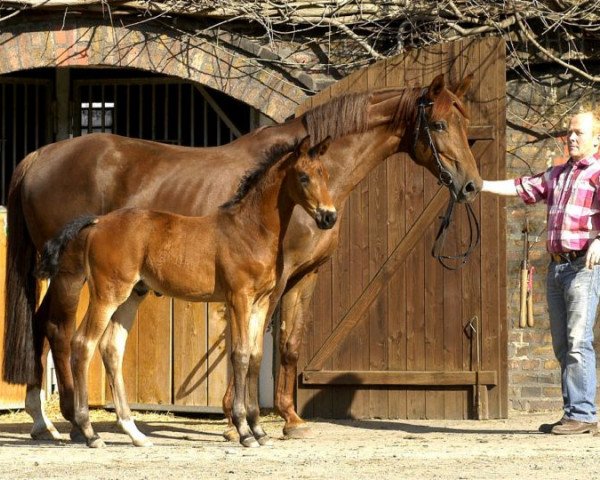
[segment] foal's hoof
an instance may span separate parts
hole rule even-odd
[[[264,435],[261,437],[256,438],[256,439],[260,446],[273,446],[273,442],[271,438],[267,435]]]
[[[53,426],[50,428],[32,429],[30,435],[33,440],[60,440],[62,439],[58,431]]]
[[[223,436],[225,440],[235,442],[239,441],[239,434],[236,428],[234,427],[229,427],[223,432]]]
[[[69,435],[72,442],[77,443],[87,443],[87,441],[85,437],[80,430],[75,427],[72,427],[72,428]]]
[[[153,443],[149,440],[146,438],[142,438],[144,439],[137,439],[133,440],[133,445],[137,447],[152,447],[153,445]]]
[[[283,427],[283,432],[286,439],[302,439],[313,438],[313,432],[311,428],[308,424],[304,423],[293,425]]]
[[[90,448],[102,448],[106,447],[106,445],[100,437],[97,436],[93,438],[89,440],[88,439],[87,446]]]
[[[240,442],[244,447],[251,448],[258,448],[260,445],[258,441],[252,436],[250,436],[243,439],[241,439]]]

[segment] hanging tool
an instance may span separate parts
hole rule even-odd
[[[529,239],[529,222],[527,218],[522,232],[524,236],[523,256],[521,264],[520,277],[520,308],[519,327],[524,328],[527,326],[534,327],[533,308],[533,280],[534,268],[529,261],[529,252],[531,247]]]

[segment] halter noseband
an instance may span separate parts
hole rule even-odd
[[[480,241],[480,227],[474,212],[470,204],[465,203],[470,232],[469,235],[469,245],[464,253],[455,255],[443,255],[441,252],[451,220],[456,200],[456,194],[452,188],[453,182],[452,174],[442,163],[439,153],[433,141],[425,108],[433,106],[433,102],[426,100],[426,94],[428,89],[424,88],[417,103],[418,111],[414,138],[413,153],[416,159],[416,149],[422,127],[427,137],[428,145],[432,152],[438,171],[438,183],[445,186],[450,190],[451,194],[446,212],[444,216],[440,217],[441,223],[435,239],[431,254],[436,258],[443,267],[450,270],[456,270],[464,266],[468,258]],[[450,265],[448,261],[458,261],[458,265]]]

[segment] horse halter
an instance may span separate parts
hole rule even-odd
[[[425,109],[433,106],[434,102],[426,100],[427,88],[424,88],[421,94],[417,104],[418,109],[417,120],[415,131],[413,147],[413,153],[416,158],[416,149],[422,128],[426,135],[429,148],[431,149],[438,171],[438,183],[449,188],[453,196],[457,196],[450,187],[453,183],[452,174],[443,164],[432,137],[427,116]]]
[[[456,270],[462,268],[466,263],[469,257],[480,241],[480,227],[472,207],[469,203],[464,203],[466,211],[469,225],[469,244],[464,253],[453,255],[444,255],[441,253],[450,224],[457,197],[455,191],[451,188],[453,184],[452,174],[443,164],[432,137],[427,116],[425,109],[433,106],[433,102],[426,99],[427,88],[424,88],[417,103],[418,108],[417,121],[415,131],[413,147],[413,154],[416,158],[416,149],[422,128],[426,135],[429,148],[431,149],[438,171],[438,183],[447,187],[451,194],[446,211],[443,217],[439,217],[441,221],[434,243],[431,253],[434,258],[436,258],[443,267],[449,270]],[[450,265],[449,261],[454,262],[459,262],[455,265]]]

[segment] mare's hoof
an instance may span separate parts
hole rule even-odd
[[[258,441],[252,436],[251,436],[244,439],[240,440],[240,442],[244,447],[251,448],[258,448],[260,445]]]
[[[44,440],[44,441],[48,440],[52,441],[53,440],[62,440],[61,436],[57,430],[53,426],[51,429],[45,428],[37,430],[33,429],[30,434],[31,438],[34,440]]]
[[[223,436],[225,440],[235,442],[239,441],[239,434],[236,428],[234,427],[229,427],[223,432]]]
[[[87,446],[90,448],[104,448],[106,445],[100,437],[94,437],[87,442]]]
[[[313,438],[313,432],[310,426],[306,423],[296,424],[298,425],[285,426],[283,430],[284,436],[287,439],[302,439]]]
[[[267,435],[264,435],[264,436],[256,438],[256,439],[260,446],[273,446],[273,442],[271,438]]]
[[[81,431],[74,427],[73,427],[69,434],[70,436],[71,441],[75,443],[86,443],[87,441],[85,437],[82,433]]]

